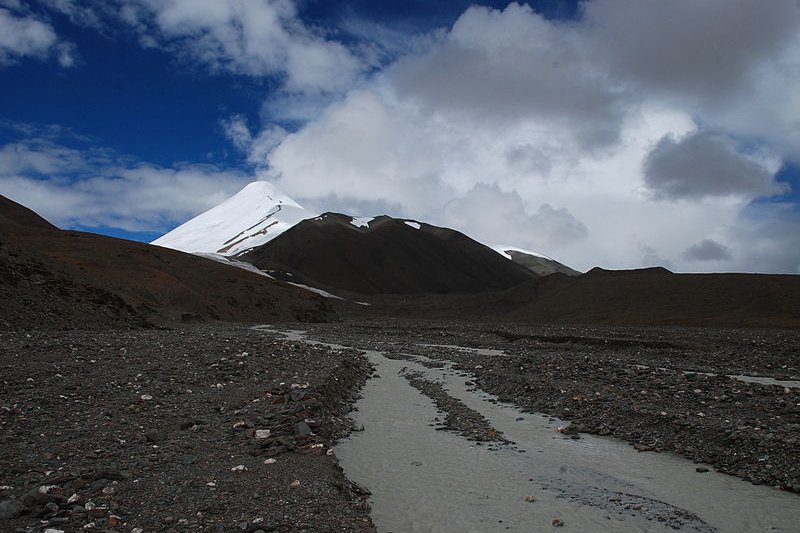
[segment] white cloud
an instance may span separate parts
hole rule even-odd
[[[46,58],[51,52],[58,41],[57,37],[51,25],[38,20],[30,16],[15,16],[10,10],[0,8],[0,66],[13,63],[23,57],[32,57],[40,59]]]
[[[160,44],[216,70],[252,76],[269,76],[281,79],[284,90],[292,93],[312,94],[339,93],[350,88],[361,74],[363,65],[345,46],[303,23],[293,0],[121,0],[120,17],[139,33],[143,43],[149,46]]]
[[[114,227],[132,231],[164,231],[217,204],[236,192],[252,179],[248,174],[224,170],[208,165],[177,165],[173,168],[160,167],[119,155],[104,149],[79,150],[38,138],[5,145],[0,150],[0,193],[33,209],[60,227]]]
[[[51,10],[62,14],[68,17],[72,23],[85,27],[94,28],[100,28],[104,26],[98,11],[105,11],[103,4],[81,5],[75,0],[39,0],[44,6]]]

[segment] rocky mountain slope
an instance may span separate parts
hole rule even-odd
[[[364,294],[472,293],[506,289],[535,277],[530,271],[500,256],[489,248],[456,231],[421,223],[384,216],[373,218],[357,218],[335,213],[327,213],[316,218],[303,221],[266,244],[238,257],[264,270],[291,273],[293,280],[328,290]]]
[[[128,327],[189,321],[215,320],[265,322],[281,319],[322,320],[331,312],[324,299],[316,295],[241,269],[232,268],[201,257],[141,243],[86,233],[60,230],[26,208],[0,195],[0,300],[0,328],[37,327],[57,328]]]
[[[561,273],[570,276],[576,276],[581,273],[559,262],[554,259],[539,253],[510,246],[502,245],[496,245],[491,247],[505,257],[527,268],[538,275],[543,276],[555,273]]]

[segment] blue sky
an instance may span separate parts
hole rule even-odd
[[[0,192],[32,207],[61,226],[148,241],[214,205],[254,179],[268,179],[310,209],[415,217],[458,228],[477,238],[540,250],[581,268],[662,265],[684,271],[728,270],[798,272],[799,133],[800,8],[791,0],[766,4],[751,0],[679,1],[668,10],[654,0],[592,0],[581,9],[575,1],[494,2],[226,0],[0,1],[0,24],[10,37],[0,41]],[[719,253],[694,254],[708,240]]]

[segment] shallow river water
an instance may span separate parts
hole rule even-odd
[[[334,450],[347,476],[371,491],[372,517],[380,532],[467,532],[550,531],[556,519],[563,522],[565,531],[598,532],[658,532],[665,531],[716,532],[800,532],[800,496],[713,472],[697,473],[695,464],[673,454],[639,453],[626,443],[612,438],[584,435],[576,441],[555,431],[563,422],[541,415],[525,413],[467,385],[470,378],[449,368],[430,369],[411,361],[388,359],[378,352],[367,352],[379,375],[367,382],[352,418],[366,429],[339,443]],[[450,394],[485,416],[513,445],[480,445],[450,432],[437,430],[433,422],[439,414],[433,403],[398,374],[404,367],[424,373],[426,378],[442,382]],[[291,340],[306,340],[301,332],[283,332]]]

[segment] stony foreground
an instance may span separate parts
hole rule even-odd
[[[371,370],[367,360],[357,352],[331,350],[273,340],[261,333],[239,326],[174,331],[2,333],[0,346],[0,531],[36,532],[41,531],[256,531],[359,532],[372,530],[364,491],[348,482],[328,449],[333,440],[352,429],[346,415]]]
[[[0,532],[103,532],[257,531],[373,532],[365,490],[348,481],[329,450],[333,442],[353,429],[347,414],[373,369],[361,352],[278,340],[279,335],[242,326],[202,326],[178,331],[30,332],[0,334]],[[394,321],[295,325],[311,338],[361,349],[376,349],[400,360],[414,353],[430,358],[432,367],[450,361],[473,376],[475,385],[527,410],[548,413],[573,422],[569,435],[587,432],[624,438],[642,452],[672,452],[754,482],[800,492],[800,389],[741,382],[727,376],[742,374],[794,380],[800,373],[800,333],[772,331],[630,328],[531,327]],[[406,379],[435,400],[446,419],[442,426],[479,441],[503,440],[486,421],[449,396],[441,386],[409,374]],[[504,352],[471,351],[446,345],[497,350]]]

